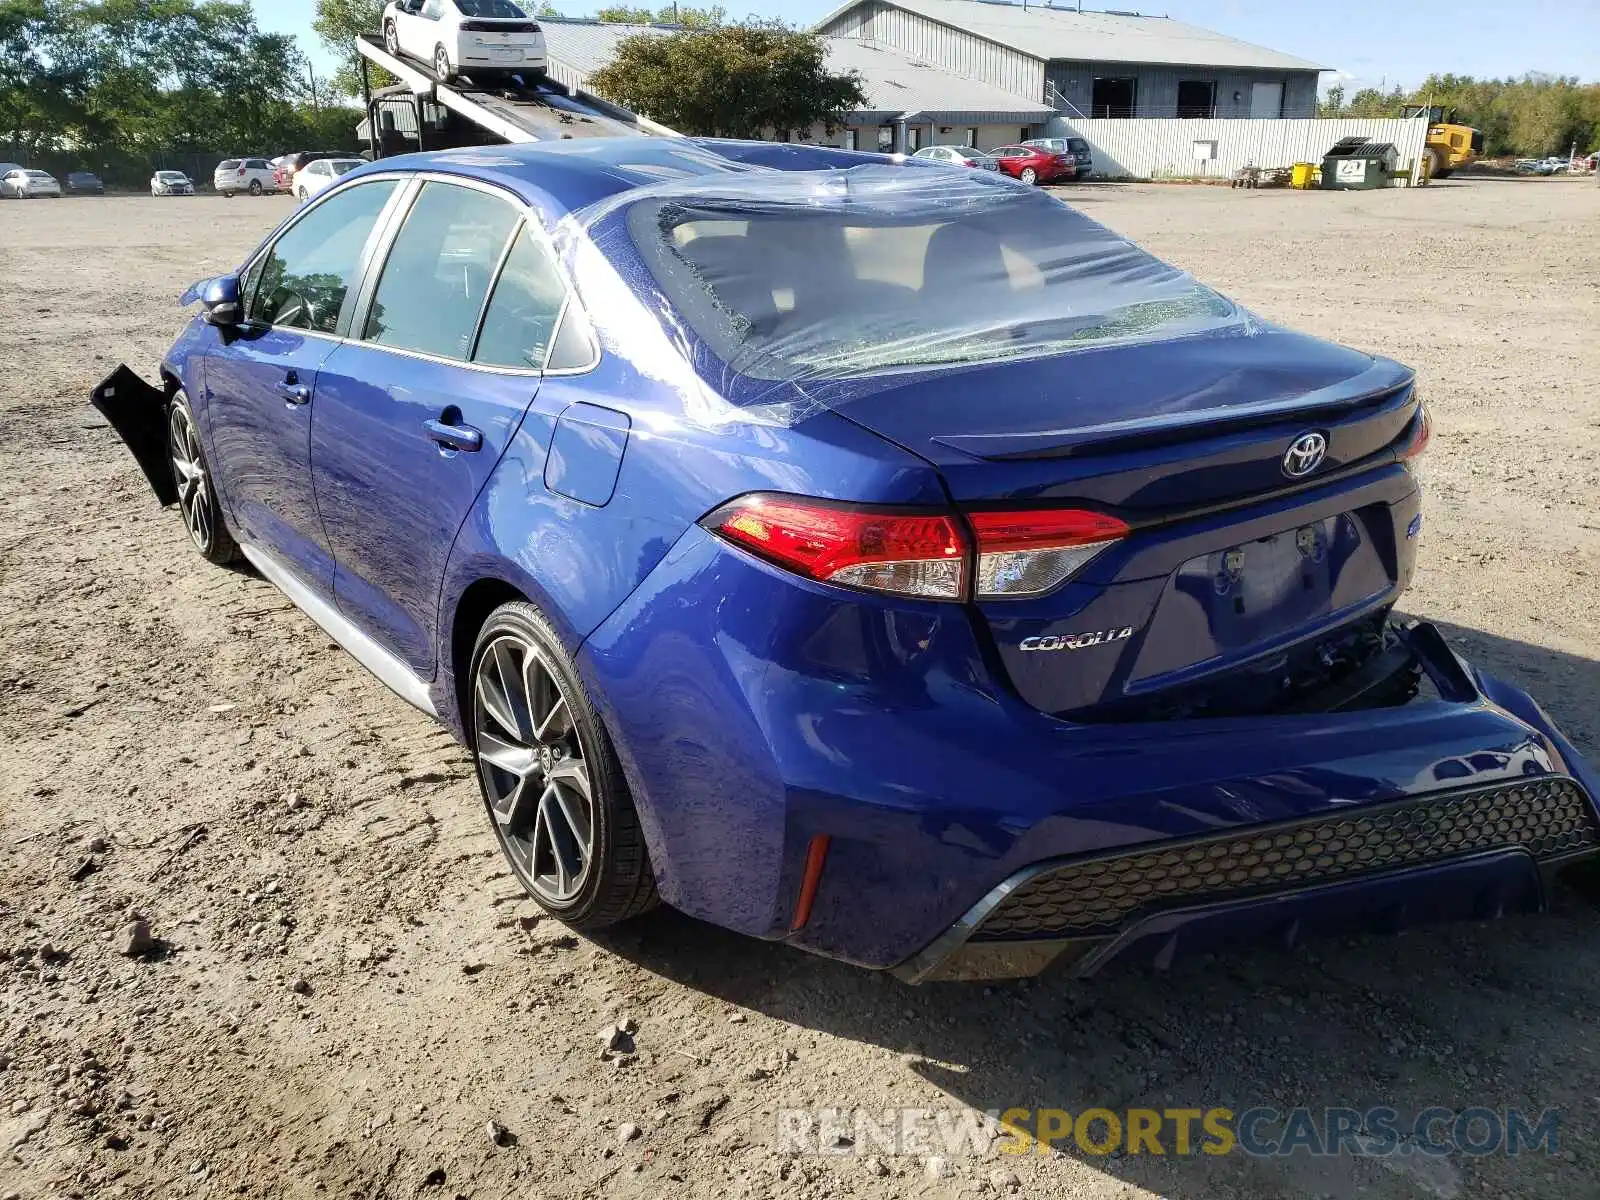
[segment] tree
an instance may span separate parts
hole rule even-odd
[[[705,8],[669,3],[652,12],[649,8],[616,5],[601,9],[595,15],[600,22],[612,23],[673,25],[694,29],[707,29],[726,24],[727,10],[720,5]]]
[[[1530,74],[1517,79],[1493,80],[1446,74],[1429,76],[1419,88],[1407,95],[1398,87],[1388,94],[1372,88],[1360,90],[1347,104],[1343,87],[1332,87],[1318,110],[1325,117],[1397,117],[1403,104],[1443,107],[1454,112],[1456,122],[1481,130],[1484,138],[1484,153],[1489,157],[1517,154],[1535,156],[1566,152],[1576,145],[1581,152],[1600,147],[1600,84],[1581,85],[1576,79]]]
[[[361,95],[360,59],[355,47],[356,39],[362,34],[381,34],[385,0],[317,0],[316,15],[311,25],[321,40],[342,64],[333,81],[335,86],[348,95]],[[372,66],[372,83],[374,87],[385,86],[395,81],[386,73]]]
[[[88,164],[116,183],[143,183],[152,168],[179,165],[198,171],[205,159],[240,153],[268,154],[309,146],[336,148],[353,145],[356,111],[331,104],[315,82],[294,38],[260,31],[249,3],[238,0],[0,0],[0,155],[63,170]]]
[[[828,73],[823,39],[776,23],[748,22],[668,35],[635,35],[620,42],[613,62],[591,76],[591,85],[603,95],[690,135],[758,138],[772,134],[784,138],[820,123],[831,126],[865,101],[860,76]]]

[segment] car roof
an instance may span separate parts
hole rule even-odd
[[[378,160],[342,177],[341,186],[367,175],[398,170],[461,175],[501,186],[555,220],[623,191],[700,175],[820,170],[896,161],[892,156],[807,145],[699,138],[637,137],[574,139],[419,153]]]

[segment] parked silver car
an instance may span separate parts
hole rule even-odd
[[[183,172],[168,170],[159,170],[153,175],[150,182],[151,196],[195,195],[194,184]]]
[[[992,156],[971,147],[947,146],[923,147],[910,157],[917,159],[934,161],[976,169],[994,171],[999,171],[998,161]]]
[[[16,198],[29,199],[42,197],[59,198],[63,195],[60,183],[47,172],[19,167],[13,169],[0,178],[0,195]]]

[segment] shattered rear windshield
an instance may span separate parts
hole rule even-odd
[[[1247,321],[1246,314],[1219,295],[1037,189],[961,174],[865,165],[844,171],[792,173],[730,181],[721,196],[702,182],[690,193],[639,200],[628,212],[629,234],[664,292],[714,354],[741,376],[787,382],[1058,354],[1093,346],[1209,332]]]

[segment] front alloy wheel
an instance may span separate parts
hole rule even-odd
[[[454,73],[449,60],[448,53],[443,45],[438,45],[435,50],[433,64],[436,77],[439,83],[448,83],[452,81]]]
[[[397,30],[395,22],[391,20],[385,24],[384,33],[384,42],[386,50],[391,56],[398,57],[400,53],[400,49]]]
[[[186,527],[195,545],[209,561],[220,564],[230,562],[236,555],[236,544],[221,519],[217,497],[208,472],[199,436],[185,397],[181,392],[174,396],[169,409],[169,452],[178,493],[178,505]]]
[[[497,840],[517,879],[545,909],[575,928],[600,928],[644,911],[655,903],[654,882],[637,816],[612,748],[558,639],[540,612],[520,600],[498,608],[479,634],[469,680],[470,733],[483,795]]]

